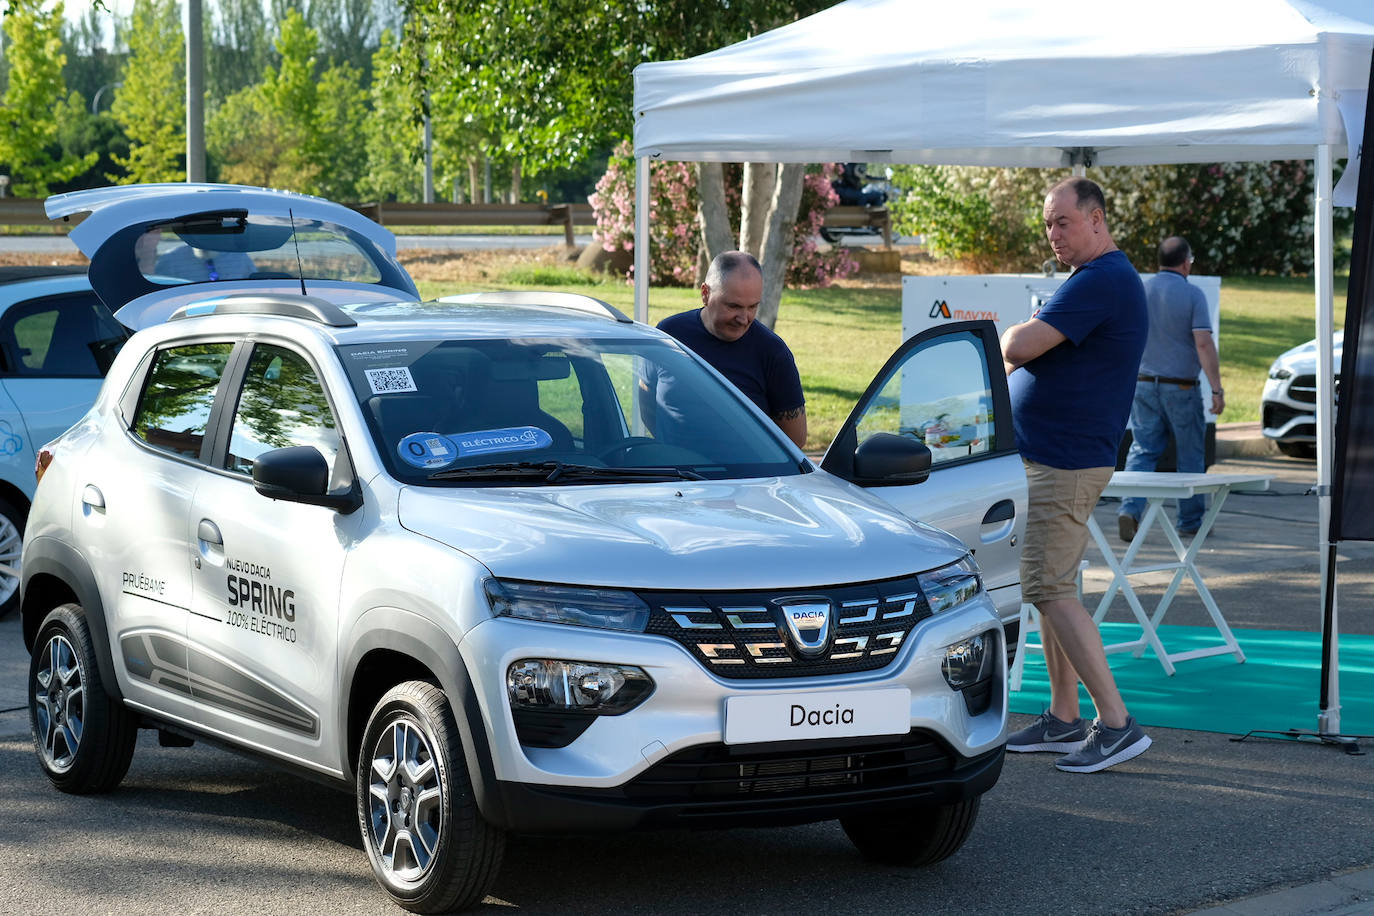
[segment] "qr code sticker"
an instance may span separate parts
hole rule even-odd
[[[365,372],[373,394],[383,394],[401,392],[411,392],[418,391],[408,367],[366,369]]]

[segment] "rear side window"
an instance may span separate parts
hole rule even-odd
[[[133,433],[153,447],[190,458],[199,458],[211,411],[233,344],[228,342],[173,347],[158,352],[140,397],[133,424]]]
[[[313,446],[323,454],[332,472],[340,445],[336,424],[323,388],[314,370],[303,357],[289,350],[274,345],[257,345],[250,361],[235,414],[225,468],[239,473],[251,474],[256,457],[268,450],[294,446]]]
[[[5,374],[12,376],[37,377],[102,378],[129,334],[93,293],[79,293],[65,296],[54,296],[15,305],[0,316],[0,350]]]

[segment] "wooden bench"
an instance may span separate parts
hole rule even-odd
[[[884,247],[892,248],[892,236],[890,218],[887,208],[882,206],[867,207],[855,205],[839,205],[831,208],[825,212],[823,227],[827,229],[872,228],[880,230],[884,241]]]
[[[564,229],[565,242],[570,248],[575,245],[574,226],[595,226],[595,217],[589,204],[476,204],[381,202],[347,205],[352,209],[384,226],[408,226],[427,225],[450,226],[534,226],[561,225]]]

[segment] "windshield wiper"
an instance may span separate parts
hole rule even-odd
[[[518,480],[541,479],[546,483],[571,482],[583,482],[595,480],[631,480],[658,481],[683,479],[690,480],[703,480],[703,476],[691,470],[673,467],[602,467],[553,461],[540,462],[505,462],[442,470],[428,476],[428,480]]]

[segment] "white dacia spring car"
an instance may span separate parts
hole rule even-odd
[[[137,332],[119,352],[93,409],[39,453],[40,478],[24,541],[21,602],[36,756],[49,779],[64,792],[107,792],[127,773],[139,728],[156,729],[167,746],[208,738],[348,788],[377,880],[401,906],[423,913],[476,904],[497,876],[506,832],[578,832],[660,826],[778,825],[836,819],[867,859],[926,865],[956,852],[1002,767],[1007,706],[1005,619],[1020,607],[1016,544],[1024,529],[1025,490],[992,323],[956,323],[907,341],[876,379],[817,466],[744,397],[678,342],[595,299],[562,293],[489,293],[421,303],[387,231],[328,201],[260,189],[170,184],[74,193],[49,200],[49,215],[88,214],[71,238],[91,257],[91,284]]]

